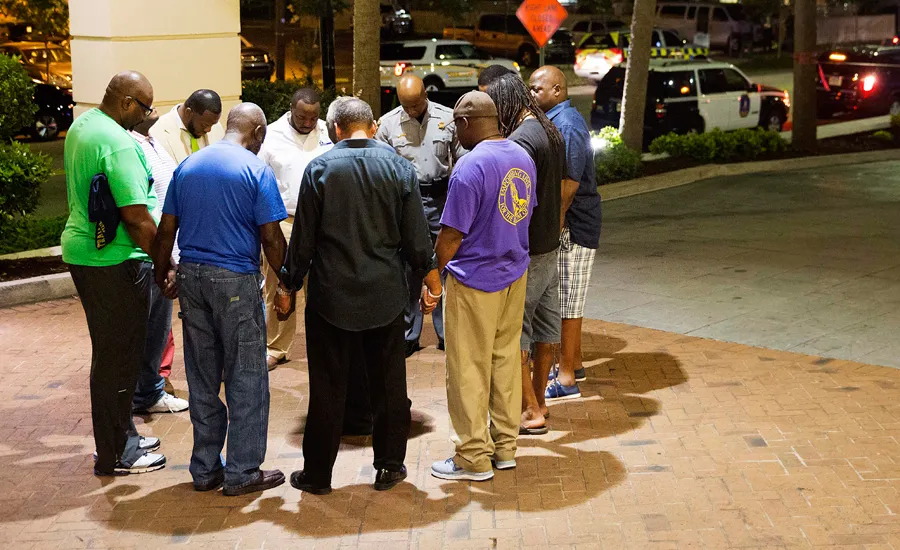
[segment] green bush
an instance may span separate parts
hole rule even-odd
[[[656,138],[650,145],[650,152],[656,154],[667,154],[673,157],[683,157],[706,163],[752,160],[774,154],[782,153],[787,150],[788,145],[778,132],[754,128],[725,132],[717,129],[701,134],[694,133],[685,135],[667,134]]]
[[[23,216],[0,223],[0,254],[6,254],[55,246],[59,246],[61,235],[66,223],[67,215],[63,215],[58,217],[37,219],[30,216]]]
[[[641,153],[628,148],[622,141],[617,129],[610,127],[606,127],[597,132],[592,134],[592,142],[596,143],[594,159],[597,181],[598,185],[607,184],[637,178],[643,173],[643,166],[641,160]]]
[[[38,107],[33,102],[34,90],[34,84],[17,59],[4,55],[0,55],[0,141],[7,141],[14,137],[21,129],[30,126],[33,121],[33,116]]]
[[[290,109],[290,100],[295,91],[300,88],[313,86],[309,81],[299,80],[270,81],[265,80],[243,80],[242,85],[242,101],[254,103],[261,107],[265,114],[268,123],[275,121]],[[336,95],[333,89],[325,90],[317,89],[321,97],[321,115],[323,119],[330,104]]]
[[[0,224],[19,216],[30,214],[36,209],[40,195],[40,186],[48,180],[52,173],[51,166],[51,158],[46,154],[32,152],[27,145],[15,142],[4,144],[0,143]]]
[[[892,142],[894,138],[893,134],[886,130],[881,130],[873,133],[872,136],[873,138],[881,141]]]
[[[900,114],[896,114],[894,115],[890,115],[890,126],[895,129],[900,128]]]

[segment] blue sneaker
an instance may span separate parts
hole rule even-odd
[[[558,380],[554,379],[548,386],[545,391],[545,400],[562,400],[580,398],[581,396],[580,390],[577,384],[570,386],[563,386]]]
[[[582,382],[586,380],[586,373],[585,368],[581,368],[574,371],[575,381],[578,382]],[[551,369],[548,377],[548,381],[552,381],[556,379],[559,368]]]
[[[431,474],[439,479],[456,480],[485,481],[491,479],[494,475],[493,470],[485,472],[474,472],[466,470],[457,466],[451,457],[444,461],[438,461],[433,463],[431,469]]]

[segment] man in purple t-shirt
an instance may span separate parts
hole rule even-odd
[[[514,468],[521,410],[522,388],[519,350],[529,258],[528,226],[536,200],[534,193],[535,163],[522,147],[500,136],[496,106],[486,93],[474,91],[461,96],[453,113],[459,143],[471,152],[460,159],[450,177],[447,199],[436,244],[439,266],[446,274],[444,313],[446,345],[448,406],[456,452],[452,458],[432,464],[431,474],[442,479],[484,481],[493,477],[492,463],[499,469]]]

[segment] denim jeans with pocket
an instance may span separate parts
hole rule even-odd
[[[182,263],[178,268],[177,280],[183,327],[185,368],[189,391],[190,416],[193,426],[194,441],[190,470],[195,484],[205,483],[224,472],[226,486],[238,486],[253,480],[265,458],[270,398],[266,357],[266,336],[260,272],[244,274],[209,265]],[[227,407],[219,397],[220,385],[224,381]],[[228,435],[227,462],[220,455]]]

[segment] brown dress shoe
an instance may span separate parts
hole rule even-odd
[[[274,370],[278,365],[286,363],[288,359],[284,358],[278,359],[273,356],[267,356],[266,363],[267,361],[267,367],[268,371]]]
[[[285,482],[285,475],[279,470],[260,470],[255,478],[244,483],[238,486],[224,486],[223,491],[224,496],[237,496],[267,490],[279,486]]]

